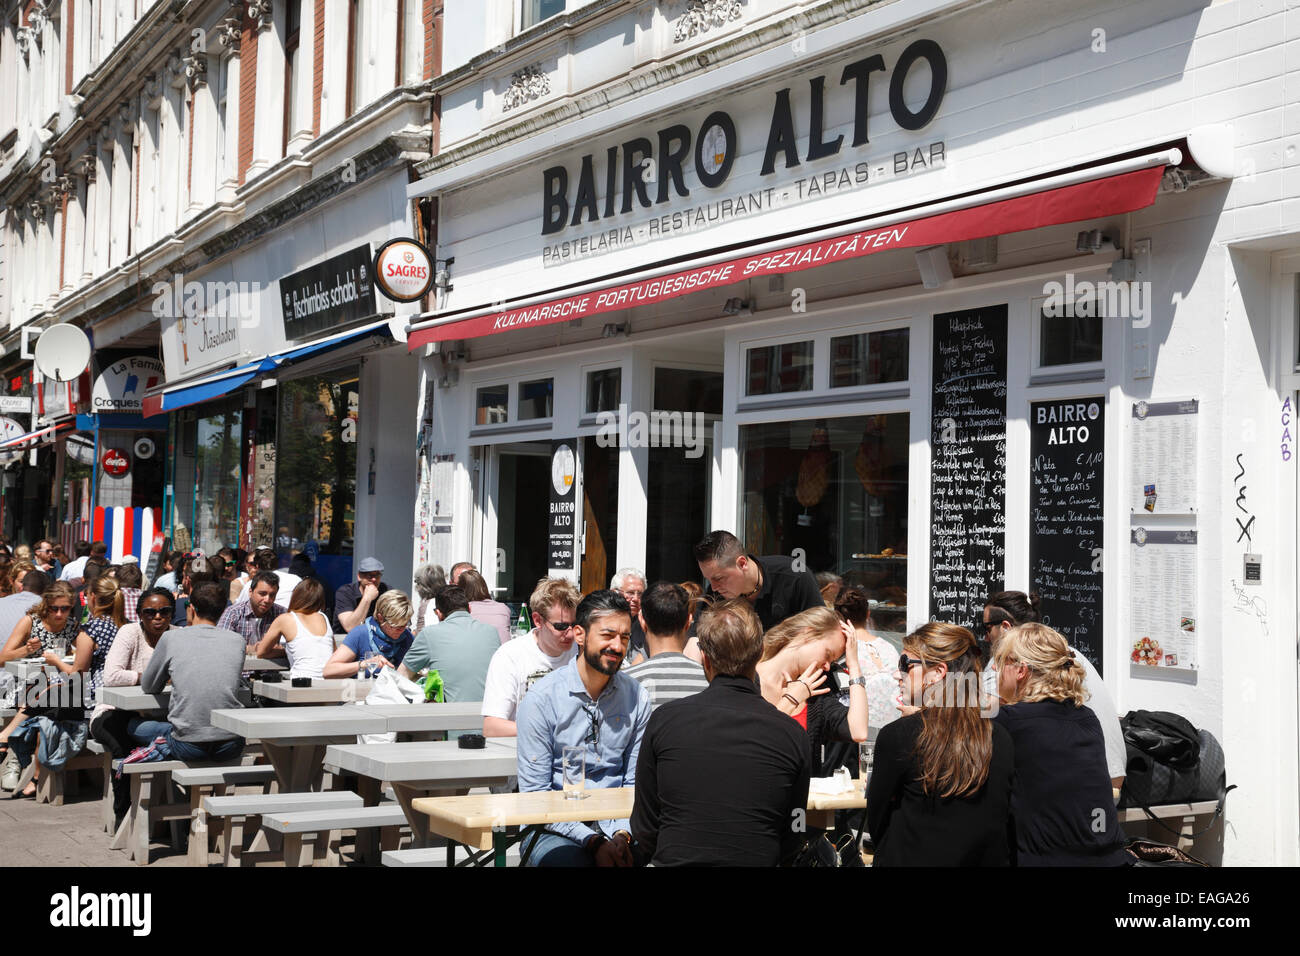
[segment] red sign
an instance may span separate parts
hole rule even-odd
[[[427,248],[415,240],[404,238],[388,241],[377,251],[375,258],[375,275],[380,291],[391,300],[402,302],[417,301],[427,293],[434,281],[434,260]]]
[[[101,459],[102,466],[106,474],[113,477],[122,477],[128,473],[130,465],[130,460],[127,453],[119,449],[111,448],[105,451]]]

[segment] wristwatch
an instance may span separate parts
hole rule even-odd
[[[848,685],[851,687],[856,685],[861,686],[865,689],[866,680],[866,676],[860,674],[858,677],[852,678],[848,681]]]

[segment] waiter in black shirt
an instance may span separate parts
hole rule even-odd
[[[755,667],[762,652],[762,634],[757,617],[744,601],[727,601],[702,613],[697,634],[709,687],[699,693],[661,704],[650,717],[640,745],[636,773],[635,801],[630,824],[635,841],[655,866],[774,866],[789,859],[801,843],[803,811],[807,803],[811,765],[807,736],[797,723],[766,701],[754,684]]]
[[[824,601],[813,574],[806,570],[794,570],[792,558],[779,555],[757,557],[746,554],[738,539],[727,531],[712,531],[694,547],[694,556],[712,591],[725,599],[741,598],[749,602],[758,615],[764,630],[808,608],[824,606]]]

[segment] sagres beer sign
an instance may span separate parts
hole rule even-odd
[[[391,300],[401,302],[419,301],[429,290],[434,278],[433,258],[428,249],[412,238],[398,238],[385,243],[376,253],[374,267],[377,285],[381,293]]]

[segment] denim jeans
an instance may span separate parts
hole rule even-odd
[[[165,721],[137,716],[130,719],[127,725],[127,732],[136,746],[147,746],[159,737],[168,737],[171,732],[171,725]]]
[[[537,837],[530,854],[528,862],[529,866],[546,867],[595,867],[595,856],[580,844],[563,836],[543,830]],[[528,846],[531,838],[523,844],[525,850]]]
[[[169,727],[166,737],[171,759],[190,761],[212,761],[216,762],[236,759],[242,752],[245,742],[241,736],[217,741],[187,742],[177,739]]]

